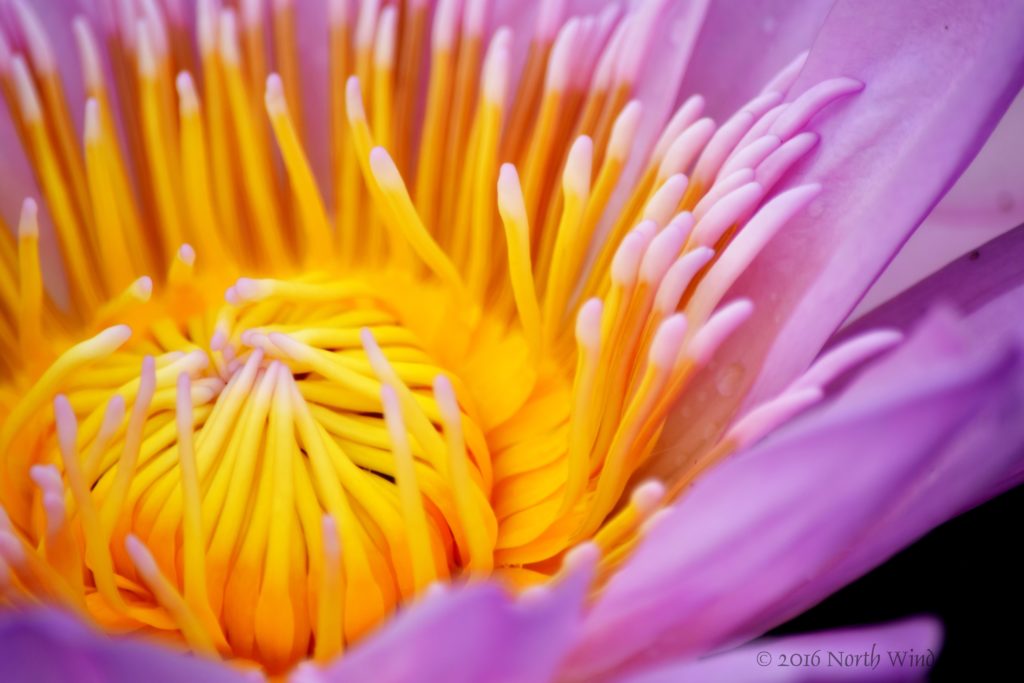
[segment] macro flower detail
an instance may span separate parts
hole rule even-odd
[[[698,659],[753,639],[855,578],[937,524],[1020,480],[1024,379],[1019,338],[996,312],[1019,303],[1020,263],[1006,259],[1009,286],[956,312],[931,306],[954,295],[945,274],[893,302],[835,334],[879,272],[968,164],[1022,85],[1024,9],[1001,1],[982,19],[950,3],[792,3],[746,11],[736,2],[517,2],[498,0],[12,1],[0,4],[3,175],[0,242],[0,637],[2,653],[55,647],[88,661],[100,679],[130,680],[151,665],[169,680],[293,676],[294,680],[664,680],[758,674],[747,649]],[[728,97],[693,90],[734,29],[773,32],[784,23],[765,63],[751,63]],[[938,648],[939,628],[929,620],[827,635],[854,644],[883,633],[893,647]],[[18,677],[75,675],[61,664],[14,656]],[[1018,254],[1019,230],[1001,238]],[[995,341],[971,343],[980,328]]]

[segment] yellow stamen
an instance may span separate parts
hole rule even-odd
[[[515,168],[507,164],[502,167],[498,183],[498,204],[505,230],[508,252],[511,283],[522,328],[529,342],[533,354],[539,354],[541,342],[541,320],[530,260],[530,233],[527,210]]]
[[[381,388],[381,399],[395,461],[402,513],[406,525],[410,552],[413,559],[413,574],[414,582],[418,590],[422,590],[436,577],[432,553],[429,542],[429,532],[413,465],[412,456],[396,394],[390,386],[386,385]]]

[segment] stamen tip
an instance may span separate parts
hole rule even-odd
[[[345,91],[346,99],[346,110],[348,118],[353,122],[360,122],[365,121],[366,117],[362,99],[361,88],[358,77],[354,75],[347,78]]]
[[[651,344],[650,357],[650,364],[663,369],[669,369],[674,365],[685,340],[687,329],[687,320],[684,314],[677,313],[666,320],[660,325]]]
[[[127,324],[119,324],[106,329],[102,334],[106,336],[110,342],[118,347],[127,341],[132,336],[132,330]]]
[[[664,499],[666,492],[666,486],[660,481],[656,480],[652,480],[640,484],[634,491],[631,497],[631,502],[645,518],[653,513],[658,505]]]
[[[196,255],[194,248],[186,243],[180,246],[177,252],[177,258],[190,267],[194,266]]]
[[[31,198],[26,198],[23,203],[20,218],[18,232],[19,236],[33,238],[38,237],[38,206],[35,200]]]
[[[372,149],[370,153],[369,162],[375,178],[382,187],[394,188],[402,186],[403,182],[399,171],[392,158],[385,148],[379,146]]]
[[[284,94],[283,83],[278,73],[272,73],[267,77],[265,91],[265,104],[269,113],[274,116],[279,115],[283,115],[287,113],[287,102]]]
[[[571,549],[565,554],[562,565],[562,573],[575,573],[579,571],[588,571],[595,567],[601,556],[600,548],[594,542],[584,542]]]
[[[153,280],[148,276],[142,276],[133,282],[131,289],[132,295],[138,300],[143,303],[149,301],[152,295],[153,289]]]
[[[603,301],[598,298],[591,298],[583,304],[578,311],[575,331],[577,340],[580,345],[591,350],[596,350],[600,344],[601,320],[603,313]]]

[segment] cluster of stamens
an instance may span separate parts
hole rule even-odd
[[[284,671],[305,657],[332,658],[434,582],[495,577],[516,588],[546,583],[572,547],[590,541],[602,551],[599,583],[627,557],[656,513],[704,468],[816,402],[829,379],[895,341],[890,334],[860,338],[826,359],[778,398],[751,411],[671,481],[634,483],[655,453],[676,401],[753,311],[749,301],[725,301],[730,287],[775,233],[816,198],[816,184],[775,192],[783,178],[818,142],[804,127],[820,109],[861,86],[848,78],[828,80],[785,103],[800,58],[721,127],[705,117],[699,95],[682,102],[648,150],[637,145],[657,114],[632,99],[660,3],[627,12],[612,4],[599,15],[562,19],[562,2],[545,3],[533,34],[492,31],[489,0],[380,2],[329,2],[329,82],[314,83],[301,64],[294,2],[197,3],[198,62],[182,15],[151,0],[128,3],[98,33],[85,17],[73,22],[87,94],[82,144],[78,143],[50,40],[29,3],[15,0],[15,30],[0,34],[0,84],[53,227],[66,288],[41,276],[39,207],[26,201],[15,240],[0,236],[0,359],[3,363],[0,504],[0,601],[60,601],[114,632],[146,630],[203,651]],[[321,132],[307,118],[313,91],[327,92],[329,119]],[[529,47],[517,79],[515,43]],[[316,165],[329,151],[329,185]]]

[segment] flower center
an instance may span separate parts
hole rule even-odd
[[[827,80],[790,105],[780,105],[794,68],[717,130],[697,96],[683,103],[653,141],[641,141],[642,105],[629,99],[658,12],[609,10],[558,26],[558,3],[545,3],[516,85],[510,30],[485,35],[486,1],[423,3],[362,3],[357,18],[344,0],[330,2],[330,79],[307,88],[330,95],[329,145],[321,145],[306,126],[293,1],[275,2],[270,28],[258,3],[242,2],[239,11],[205,0],[196,3],[199,64],[194,64],[188,28],[150,3],[103,30],[111,69],[87,21],[74,22],[87,93],[83,146],[78,145],[48,37],[28,3],[16,3],[17,41],[0,34],[0,83],[55,228],[58,277],[42,282],[38,206],[26,200],[16,242],[0,229],[0,602],[17,604],[29,595],[66,604],[113,632],[145,630],[207,654],[252,661],[276,673],[311,655],[326,661],[437,581],[494,576],[517,589],[550,580],[573,545],[592,540],[603,552],[599,582],[629,553],[667,493],[661,483],[633,481],[653,457],[673,404],[752,311],[747,301],[722,303],[728,289],[774,233],[815,197],[817,186],[797,187],[765,201],[773,187],[818,141],[801,128],[823,106],[860,86],[848,79]],[[720,439],[725,424],[708,424],[706,444],[668,482],[676,491],[700,469],[821,394],[791,396]],[[321,147],[330,147],[330,212],[314,171]],[[268,75],[264,34],[273,34],[276,74]],[[429,79],[417,78],[429,51]]]

